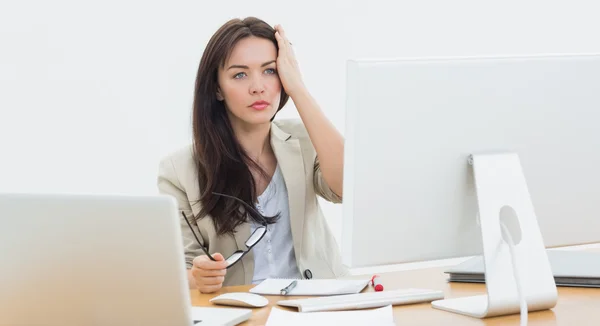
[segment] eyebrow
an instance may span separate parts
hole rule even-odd
[[[249,69],[249,67],[244,65],[231,65],[227,70],[235,68]],[[261,67],[263,67],[275,62],[276,62],[276,60],[273,60],[266,62],[261,65]]]

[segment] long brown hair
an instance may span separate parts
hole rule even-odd
[[[194,159],[196,164],[200,194],[201,210],[196,220],[211,215],[218,235],[233,234],[237,226],[247,221],[247,215],[254,221],[261,224],[270,224],[275,222],[279,216],[264,216],[253,209],[245,209],[246,205],[230,197],[236,197],[252,207],[257,200],[256,187],[251,171],[253,169],[262,175],[266,175],[263,169],[249,157],[236,139],[223,102],[217,99],[219,67],[223,67],[226,60],[236,44],[242,39],[253,36],[271,40],[278,51],[274,28],[258,18],[249,17],[242,20],[232,19],[219,28],[209,41],[200,61],[196,79],[193,107],[193,137]],[[289,98],[282,86],[280,102],[277,112],[284,106]],[[214,193],[221,193],[229,196],[223,196]]]

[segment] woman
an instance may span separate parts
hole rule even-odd
[[[257,18],[250,17],[243,20],[235,19],[224,24],[211,38],[202,56],[197,75],[193,108],[193,144],[166,157],[160,163],[158,185],[160,192],[177,198],[182,213],[181,222],[190,287],[205,293],[215,292],[223,286],[257,283],[267,278],[335,278],[347,274],[347,269],[341,262],[338,247],[320,210],[317,195],[336,203],[342,202],[343,154],[343,138],[325,116],[304,85],[292,48],[281,26],[272,27]],[[294,101],[302,120],[274,121],[275,116],[289,98]],[[241,259],[230,266],[225,259],[237,251],[247,251],[250,237],[256,230],[265,230],[265,234]]]

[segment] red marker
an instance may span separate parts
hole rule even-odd
[[[380,292],[378,291],[383,291],[383,286],[380,281],[379,278],[379,276],[375,275],[374,275],[371,280],[371,282],[374,287],[375,291]]]

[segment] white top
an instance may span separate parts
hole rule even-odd
[[[289,206],[287,189],[279,165],[277,165],[275,172],[269,184],[263,193],[258,198],[257,208],[264,216],[273,216],[280,212],[279,220],[274,224],[267,225],[267,232],[264,236],[253,248],[254,260],[255,265],[252,283],[256,284],[261,282],[267,278],[289,278],[300,279],[301,275],[297,266],[293,245],[290,222]],[[251,233],[255,230],[257,225],[252,222],[251,229]]]

